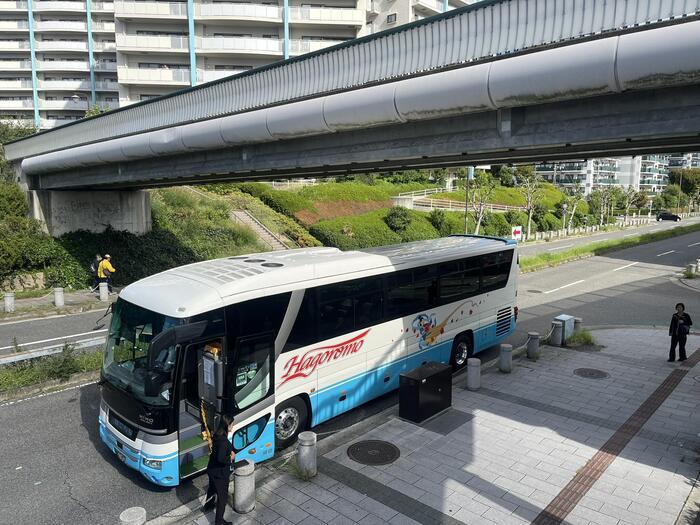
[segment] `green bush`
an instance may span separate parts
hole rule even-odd
[[[522,226],[525,231],[527,228],[528,218],[528,214],[523,211],[518,211],[512,210],[504,213],[504,217],[508,224],[512,226]],[[531,225],[531,233],[537,232],[537,224],[533,221]]]
[[[276,190],[265,184],[259,183],[240,183],[235,185],[236,188],[257,198],[274,210],[290,217],[294,218],[296,213],[303,210],[314,210],[313,202],[308,199],[297,192],[284,190]],[[214,189],[213,191],[218,192],[223,191],[220,189]]]
[[[482,234],[486,235],[502,237],[510,237],[511,233],[511,226],[504,216],[504,214],[498,213],[486,213],[482,221]]]
[[[364,215],[320,221],[310,228],[311,234],[326,246],[333,246],[343,250],[350,250],[401,243],[401,237],[390,229],[383,220],[385,212],[372,212]]]
[[[538,222],[538,229],[541,231],[551,231],[558,230],[562,229],[562,221],[551,212],[548,212],[542,216]]]
[[[0,182],[0,220],[9,217],[23,217],[27,214],[28,208],[28,204],[24,193],[18,185],[4,182]]]
[[[445,211],[440,209],[434,209],[428,214],[428,219],[431,224],[438,232],[441,236],[445,236],[451,234],[450,228]]]
[[[408,209],[400,206],[394,206],[386,213],[385,221],[391,230],[397,233],[400,233],[407,229],[411,222],[411,216]]]

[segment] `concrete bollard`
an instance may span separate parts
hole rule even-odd
[[[528,332],[527,353],[527,357],[532,360],[535,360],[539,358],[539,354],[540,334],[537,332]]]
[[[467,361],[467,389],[471,391],[477,391],[480,387],[480,374],[481,360],[477,358],[469,358]]]
[[[108,302],[109,298],[108,283],[104,282],[100,283],[99,284],[99,300],[103,302]]]
[[[64,292],[63,288],[58,287],[60,288],[55,288],[53,289],[54,295],[54,305],[57,307],[63,307],[65,303],[64,300]]]
[[[14,292],[6,292],[4,295],[4,309],[5,313],[10,313],[15,312],[15,296]]]
[[[554,346],[563,346],[563,335],[564,331],[562,322],[554,320],[552,323],[552,333],[550,339],[550,343]]]
[[[694,264],[687,264],[686,266],[686,270],[689,275],[694,275],[696,270],[696,265]]]
[[[298,446],[297,453],[298,465],[303,476],[310,478],[317,475],[317,438],[315,433],[310,431],[304,431],[299,434],[298,439]]]
[[[145,525],[147,516],[145,508],[141,507],[133,507],[123,511],[119,517],[120,525]]]
[[[255,464],[249,459],[245,459],[235,463],[234,478],[234,509],[237,513],[244,514],[251,512],[255,507]]]
[[[696,273],[700,273],[700,259],[696,259]]]
[[[508,344],[500,344],[499,366],[499,370],[504,373],[510,373],[512,370],[512,345]]]
[[[574,319],[574,331],[577,331],[581,329],[582,327],[582,318],[576,317]]]

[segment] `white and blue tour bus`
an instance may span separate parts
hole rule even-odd
[[[227,258],[191,264],[154,275],[125,287],[114,305],[101,374],[100,437],[119,459],[157,485],[176,486],[184,479],[205,470],[209,452],[206,430],[213,430],[222,412],[235,416],[233,445],[238,458],[262,462],[295,441],[299,433],[399,387],[399,375],[432,360],[450,364],[455,371],[465,366],[468,357],[498,343],[514,331],[517,314],[517,247],[513,240],[475,236],[454,236],[345,253],[335,248],[308,248]]]

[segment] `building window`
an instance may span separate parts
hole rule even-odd
[[[392,14],[387,15],[386,21],[388,22],[386,23],[395,23],[397,19],[397,15],[396,13],[392,13]]]

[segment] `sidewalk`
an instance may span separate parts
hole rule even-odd
[[[603,350],[579,350],[544,347],[539,361],[515,360],[512,374],[503,374],[493,367],[482,373],[481,389],[475,393],[465,389],[465,373],[454,378],[452,409],[419,426],[399,419],[397,406],[319,442],[318,477],[305,482],[273,463],[258,466],[257,509],[244,516],[227,509],[226,519],[238,524],[403,524],[424,523],[505,525],[561,523],[580,525],[635,525],[692,524],[700,505],[697,489],[683,511],[699,472],[700,434],[700,352],[700,335],[688,338],[689,359],[683,364],[666,362],[668,338],[664,330],[638,329],[601,329],[592,333]],[[349,458],[348,445],[368,439],[386,440],[400,449],[400,457],[387,466],[366,466]],[[196,501],[149,523],[213,523],[213,513],[202,514]],[[602,372],[603,378],[576,375],[583,368]]]
[[[55,314],[61,314],[79,312],[95,309],[106,308],[107,304],[99,301],[99,295],[88,290],[83,290],[71,292],[64,292],[64,306],[59,308],[54,305],[54,295],[53,290],[46,290],[45,294],[39,297],[29,298],[15,298],[15,311],[7,314],[4,310],[4,301],[0,300],[0,321],[5,321],[30,317],[43,317]],[[110,296],[111,303],[117,299],[117,292]],[[119,291],[115,286],[115,292]]]

